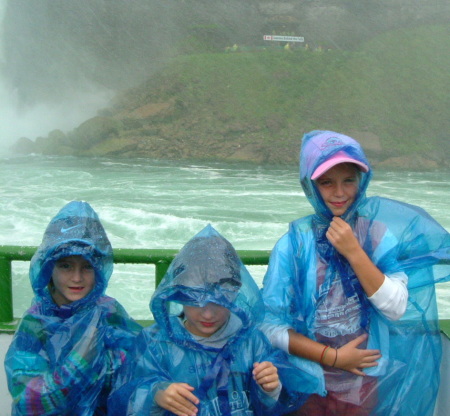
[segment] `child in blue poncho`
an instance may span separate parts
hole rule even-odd
[[[379,197],[367,198],[365,194],[372,175],[371,168],[360,145],[350,137],[330,131],[313,131],[303,137],[300,159],[300,181],[306,196],[314,208],[315,213],[290,223],[289,231],[277,242],[271,256],[262,291],[266,309],[265,332],[275,346],[291,353],[290,360],[321,379],[321,386],[294,415],[392,416],[403,415],[432,416],[438,388],[441,347],[434,284],[450,278],[450,238],[448,232],[419,207]]]
[[[143,330],[137,339],[135,348],[122,368],[114,390],[109,399],[109,415],[187,415],[224,416],[279,415],[300,405],[308,395],[302,393],[307,387],[301,371],[295,370],[286,360],[286,354],[274,350],[265,336],[256,327],[263,317],[264,308],[258,288],[230,243],[208,225],[186,244],[172,262],[167,273],[151,299],[151,309],[157,324]],[[286,388],[287,380],[294,381],[295,389]]]
[[[30,262],[30,280],[35,295],[32,305],[25,313],[11,343],[5,359],[5,366],[9,390],[13,398],[12,415],[58,415],[73,416],[106,415],[106,401],[117,371],[123,362],[141,327],[131,319],[119,303],[104,294],[113,269],[112,247],[96,213],[88,203],[73,201],[63,207],[51,221],[44,234],[43,240]]]

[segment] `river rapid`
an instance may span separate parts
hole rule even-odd
[[[215,163],[137,159],[94,159],[67,157],[36,156],[0,157],[0,170],[2,181],[0,205],[0,244],[38,246],[49,221],[65,203],[75,199],[88,201],[99,214],[114,248],[162,248],[179,249],[209,222],[238,249],[271,249],[281,235],[285,232],[290,221],[310,213],[312,209],[301,190],[297,166],[263,166],[239,163]],[[394,172],[376,170],[367,195],[378,195],[403,201],[423,207],[448,230],[450,230],[450,212],[448,208],[450,172]],[[120,301],[132,316],[138,319],[151,319],[148,306],[154,285],[154,270],[152,266],[136,265],[116,265],[107,293]],[[13,262],[13,284],[14,316],[21,316],[30,304],[32,293],[28,278],[28,263]],[[437,285],[440,318],[450,318],[450,283]],[[249,269],[260,286],[266,267],[254,266]]]

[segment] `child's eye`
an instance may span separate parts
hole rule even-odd
[[[93,266],[91,264],[87,264],[82,267],[86,270],[93,270]]]
[[[72,266],[68,263],[60,262],[62,263],[57,263],[56,266],[61,269],[68,269]]]

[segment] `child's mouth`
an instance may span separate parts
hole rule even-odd
[[[205,327],[212,327],[214,326],[214,322],[201,322],[201,324]]]
[[[331,202],[332,205],[338,208],[345,206],[345,205],[347,202],[348,201],[344,201],[340,202]]]

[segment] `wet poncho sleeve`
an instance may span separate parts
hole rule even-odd
[[[155,330],[145,330],[136,338],[135,345],[120,371],[112,392],[108,400],[108,416],[141,415],[139,414],[156,415],[154,416],[169,414],[155,402],[154,398],[158,390],[164,390],[171,384],[180,380],[174,379],[168,370],[166,357],[159,353],[165,348],[169,346],[166,343],[158,341],[154,338]],[[169,347],[167,351],[169,354]]]
[[[5,363],[9,387],[13,400],[13,415],[92,415],[101,410],[106,413],[106,397],[113,382],[115,373],[121,365],[140,327],[129,318],[121,306],[116,301],[106,298],[107,311],[105,305],[94,307],[82,314],[77,314],[75,319],[64,319],[39,314],[32,308],[23,318],[6,356]]]
[[[294,253],[290,239],[289,234],[285,233],[279,240],[272,251],[267,272],[264,281],[263,295],[266,308],[265,321],[263,327],[270,339],[269,331],[271,327],[294,328],[298,331],[303,326],[304,322],[301,318],[296,319],[295,315],[290,313],[288,305],[294,302],[297,295],[293,283],[292,274],[295,268],[294,261]]]

